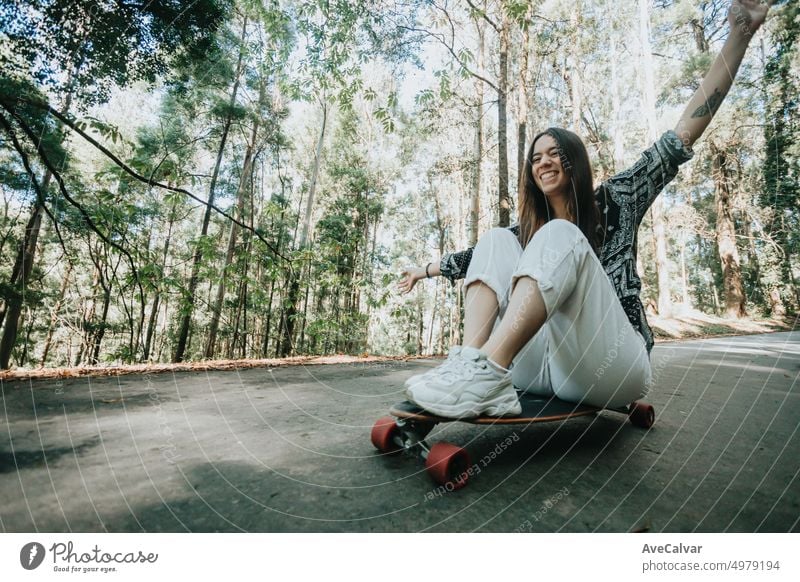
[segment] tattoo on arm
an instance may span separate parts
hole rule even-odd
[[[701,118],[707,116],[713,116],[721,104],[724,96],[717,87],[712,95],[708,98],[706,102],[694,111],[691,116],[693,118]]]

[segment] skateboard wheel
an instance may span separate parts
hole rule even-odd
[[[464,449],[448,443],[436,443],[431,448],[425,463],[427,471],[436,483],[443,486],[449,491],[463,488],[467,483],[471,464],[468,452]]]
[[[394,437],[400,435],[400,430],[396,423],[394,418],[390,416],[385,416],[376,421],[371,432],[371,440],[376,449],[383,453],[393,453],[398,451],[402,448],[395,442]]]
[[[653,406],[649,404],[639,402],[635,402],[630,406],[629,416],[631,423],[638,427],[647,429],[653,426],[655,419],[655,415]]]

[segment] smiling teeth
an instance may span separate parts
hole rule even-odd
[[[543,179],[547,177],[554,176],[558,173],[554,171],[549,171],[551,172],[546,172],[541,174],[540,177],[541,178]]]

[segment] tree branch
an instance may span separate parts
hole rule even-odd
[[[31,183],[36,194],[37,200],[53,224],[55,231],[64,252],[68,257],[67,248],[60,231],[57,221],[50,211],[45,202],[45,198],[32,167],[28,156],[24,149],[16,137],[16,133],[13,128],[5,117],[0,114],[0,124],[6,130],[12,141],[14,148],[20,156],[26,171],[31,181]]]
[[[481,16],[498,34],[501,32],[500,28],[493,20],[489,18],[485,11],[482,10],[475,6],[471,0],[466,0],[468,5],[471,7],[473,11]]]
[[[83,207],[71,197],[67,189],[62,176],[47,156],[44,151],[34,132],[27,125],[15,111],[9,110],[7,104],[1,102],[0,105],[15,119],[32,144],[34,144],[37,152],[42,162],[51,173],[58,183],[60,192],[64,198],[78,210],[88,227],[93,231],[107,244],[115,248],[127,258],[139,291],[140,300],[144,306],[144,293],[134,259],[130,253],[124,248],[115,242],[111,240],[99,230]]]
[[[91,136],[81,129],[69,118],[49,105],[48,103],[26,98],[19,97],[18,99],[33,106],[46,111],[52,115],[65,125],[82,137],[133,178],[148,185],[183,194],[203,205],[208,207],[243,229],[252,232],[276,256],[291,264],[292,260],[281,254],[261,233],[238,220],[215,205],[195,195],[186,189],[170,186],[139,174]],[[0,98],[0,103],[8,111],[13,114],[13,107]]]
[[[438,35],[427,30],[404,26],[399,27],[411,32],[418,32],[435,39],[446,48],[451,55],[464,70],[473,77],[482,81],[485,83],[495,91],[499,92],[498,86],[485,77],[471,70],[458,56],[455,52],[452,46],[447,43],[441,35]]]

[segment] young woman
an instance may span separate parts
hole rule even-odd
[[[453,418],[512,415],[522,412],[516,390],[604,407],[622,406],[642,397],[652,383],[649,353],[654,341],[639,297],[641,285],[635,266],[637,231],[647,209],[684,162],[692,157],[691,147],[707,127],[730,88],[752,36],[763,23],[772,2],[733,0],[728,16],[731,29],[724,46],[685,109],[674,131],[667,131],[632,167],[593,189],[589,156],[580,138],[566,129],[550,128],[535,137],[526,158],[520,193],[519,224],[508,229],[494,228],[484,235],[473,249],[443,256],[439,263],[405,271],[398,288],[407,294],[421,278],[442,275],[453,281],[465,277],[464,346],[453,346],[445,363],[406,382],[406,394],[414,402],[434,414]]]

